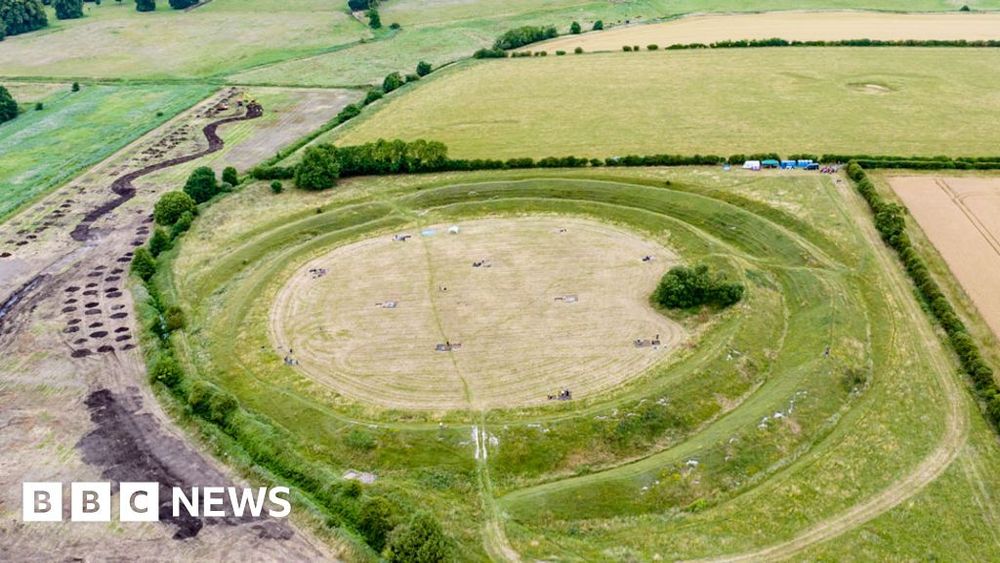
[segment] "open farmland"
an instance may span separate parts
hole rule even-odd
[[[337,143],[352,144],[387,137],[435,139],[446,143],[455,157],[504,158],[572,155],[586,157],[665,153],[725,155],[758,151],[836,153],[989,155],[996,152],[1000,131],[992,125],[1000,104],[992,78],[1000,68],[1000,49],[846,48],[837,47],[619,53],[502,60],[464,64],[442,72],[408,95],[386,101],[378,110],[349,125],[343,133],[334,132]],[[471,99],[475,112],[468,111],[464,101]]]
[[[997,291],[997,282],[1000,278],[1000,179],[989,177],[925,176],[891,176],[888,182],[935,247],[994,333],[1000,339],[1000,295]]]
[[[87,3],[86,18],[59,21],[50,15],[51,28],[44,31],[9,37],[0,46],[0,76],[170,79],[214,76],[254,66],[316,53],[370,36],[370,31],[337,4],[324,0],[214,0],[192,12],[173,10],[162,0],[156,12],[138,13],[131,2],[106,1],[99,6]]]
[[[0,219],[9,215],[21,205],[72,178],[88,167],[97,163],[185,109],[194,105],[211,91],[210,87],[194,85],[140,86],[85,85],[80,92],[70,92],[70,87],[26,83],[12,88],[13,94],[21,100],[43,102],[44,108],[41,112],[30,108],[15,120],[0,126]]]
[[[532,47],[532,50],[544,50],[552,54],[559,50],[570,52],[579,47],[588,52],[621,50],[623,46],[639,46],[642,50],[652,43],[662,48],[673,44],[708,43],[724,40],[781,38],[791,41],[827,41],[853,39],[894,40],[991,40],[1000,39],[1000,14],[900,14],[865,12],[805,12],[792,11],[779,13],[772,12],[732,15],[699,15],[660,23],[613,28],[605,31],[565,36]]]

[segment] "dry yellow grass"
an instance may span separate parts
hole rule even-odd
[[[727,15],[710,15],[694,16],[656,24],[627,26],[597,32],[566,36],[542,44],[531,50],[572,52],[578,46],[587,51],[621,50],[623,45],[637,45],[644,49],[651,43],[664,47],[672,44],[709,43],[722,40],[759,39],[777,37],[789,40],[835,40],[864,38],[886,40],[955,40],[959,39],[974,40],[1000,39],[1000,14],[895,14],[846,11],[848,12],[791,12]]]
[[[279,294],[272,309],[272,341],[285,354],[290,348],[302,371],[348,397],[390,408],[427,409],[484,409],[542,403],[565,387],[576,397],[593,395],[626,381],[662,359],[686,336],[682,327],[653,310],[647,301],[659,278],[675,259],[668,249],[630,233],[595,222],[562,218],[483,219],[460,224],[460,234],[448,234],[448,225],[434,225],[435,235],[422,237],[420,228],[409,232],[414,237],[403,243],[386,236],[340,247],[302,267]],[[635,347],[634,339],[651,339],[659,333],[661,347]],[[462,346],[451,352],[435,351],[436,345],[448,342]],[[380,306],[384,301],[397,301],[395,309]],[[317,278],[312,269],[327,269],[327,274]],[[575,294],[577,303],[556,299]],[[487,266],[473,267],[473,261],[487,260]]]
[[[1000,294],[997,290],[997,282],[1000,278],[1000,178],[911,176],[890,178],[891,187],[903,201],[982,315],[988,326],[1000,338]]]

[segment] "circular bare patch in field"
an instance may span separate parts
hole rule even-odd
[[[404,242],[389,235],[339,247],[303,266],[279,292],[271,311],[271,338],[288,362],[315,380],[357,400],[389,408],[442,410],[500,408],[544,403],[568,388],[574,398],[593,395],[624,382],[665,357],[685,336],[683,329],[651,308],[647,300],[658,280],[674,261],[674,255],[662,246],[628,232],[591,221],[555,218],[483,219],[459,224],[459,234],[450,234],[450,224],[412,230]],[[659,335],[660,346],[650,344]]]

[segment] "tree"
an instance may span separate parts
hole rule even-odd
[[[421,77],[428,75],[432,70],[432,65],[424,61],[420,61],[416,67],[416,74]]]
[[[295,183],[298,188],[309,190],[320,190],[334,187],[340,175],[340,165],[337,155],[337,149],[332,145],[324,144],[311,147],[307,149],[300,164],[296,167]]]
[[[193,216],[197,209],[195,201],[186,193],[177,191],[164,193],[154,206],[154,218],[157,224],[166,226],[175,225],[185,213],[189,214]]]
[[[375,496],[366,499],[360,508],[357,527],[358,531],[373,550],[379,553],[383,550],[390,533],[397,523],[397,517],[392,504],[386,498]]]
[[[48,19],[42,3],[38,0],[0,0],[0,20],[4,25],[6,35],[15,35],[32,31],[48,26]]]
[[[380,16],[378,10],[374,8],[370,8],[366,13],[369,20],[369,27],[372,29],[380,29],[382,26]]]
[[[687,309],[704,305],[712,305],[722,308],[735,304],[741,300],[746,289],[742,284],[726,282],[724,276],[711,274],[707,265],[700,265],[693,268],[681,266],[672,268],[663,277],[653,295],[654,300],[662,306],[669,308]]]
[[[232,186],[235,186],[239,184],[239,179],[237,170],[233,166],[229,166],[223,169],[221,178],[223,182],[228,183]]]
[[[133,256],[130,268],[131,272],[139,277],[144,281],[149,281],[156,272],[156,262],[150,251],[144,247],[139,247],[135,252]]]
[[[276,180],[271,182],[270,187],[272,193],[276,194],[280,194],[283,190],[283,186],[282,182]]]
[[[597,31],[603,30],[604,29],[604,25],[602,20],[596,20],[593,25],[592,30]]]
[[[199,0],[169,0],[169,4],[171,8],[176,9],[185,9],[198,3]]]
[[[0,124],[15,118],[18,114],[18,106],[8,90],[4,86],[0,85]]]
[[[53,0],[52,4],[55,10],[57,19],[63,20],[66,19],[75,19],[83,17],[83,0]]]
[[[582,31],[581,25],[577,22],[575,21],[571,24],[570,28],[570,32],[573,34],[580,34]]]
[[[79,82],[74,81],[72,84],[71,89],[72,92],[79,92],[80,90],[80,86]]]
[[[202,203],[207,201],[216,195],[219,191],[219,185],[213,169],[207,166],[203,166],[195,169],[188,178],[183,189],[196,203]]]
[[[183,377],[183,372],[173,356],[165,355],[158,359],[151,370],[149,375],[151,382],[158,382],[163,384],[168,387],[173,387],[180,383]]]
[[[386,94],[400,87],[405,83],[399,72],[393,72],[386,76],[382,85],[382,89]]]
[[[154,231],[154,232],[148,243],[150,252],[154,257],[165,251],[170,249],[172,242],[170,237],[166,230],[158,226]]]
[[[427,512],[416,513],[409,523],[398,526],[391,532],[388,547],[388,561],[395,563],[436,563],[448,561],[450,551],[447,539],[444,534],[439,523]]]
[[[150,12],[156,10],[155,0],[136,0],[136,8],[138,12]]]
[[[364,100],[362,104],[366,105],[370,104],[382,98],[384,94],[382,90],[378,88],[373,88],[367,92]]]

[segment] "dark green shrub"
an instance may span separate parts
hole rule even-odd
[[[276,180],[271,182],[270,187],[272,193],[276,194],[280,194],[283,190],[283,186],[282,182]]]
[[[340,165],[337,155],[337,150],[332,144],[311,146],[305,151],[302,161],[296,168],[295,179],[296,188],[310,190],[320,190],[330,188],[336,185],[337,180],[340,176]]]
[[[654,300],[663,307],[685,309],[708,305],[724,308],[740,302],[746,289],[742,284],[727,282],[723,276],[711,274],[707,265],[699,265],[693,268],[681,266],[671,268],[663,277],[653,295]]]
[[[156,272],[156,262],[150,251],[146,247],[141,247],[136,249],[132,259],[130,268],[131,272],[139,277],[144,281],[149,281]]]
[[[376,496],[367,498],[362,504],[359,511],[357,530],[367,543],[376,553],[380,553],[384,548],[390,532],[398,523],[398,518],[394,506],[386,498]]]
[[[209,421],[218,424],[225,424],[230,416],[238,407],[238,403],[233,396],[211,384],[204,381],[196,381],[191,386],[188,396],[188,403],[194,412]]]
[[[576,54],[580,54],[584,53],[584,49],[583,48],[578,46],[574,49],[574,53]]]
[[[424,61],[420,61],[416,67],[416,74],[422,77],[427,75],[431,73],[432,69],[432,65]]]
[[[198,3],[200,0],[169,0],[170,7],[176,10],[181,9],[185,9]]]
[[[554,53],[558,56],[562,56],[566,54],[566,51],[562,50],[558,50]]]
[[[373,88],[367,92],[363,102],[364,106],[370,104],[382,98],[384,94],[382,90],[377,88]]]
[[[403,77],[401,76],[399,72],[392,72],[383,79],[382,89],[385,93],[389,93],[401,87],[404,83]]]
[[[197,207],[193,198],[184,192],[173,191],[163,194],[154,206],[154,218],[157,224],[166,226],[173,225],[185,213],[190,213],[193,215],[196,211]]]
[[[656,44],[651,44],[647,45],[647,50],[650,51],[655,51],[659,49],[659,46]]]
[[[35,111],[42,111],[44,108],[44,104],[41,102],[37,102],[34,107]]]
[[[604,25],[602,20],[596,20],[592,26],[592,30],[597,31],[603,30],[604,29]]]
[[[0,124],[15,118],[18,114],[18,106],[16,101],[15,101],[6,87],[0,85]]]
[[[421,512],[414,515],[408,523],[397,526],[390,534],[387,549],[387,560],[392,563],[435,563],[449,561],[451,556],[449,543],[440,525],[429,513]]]
[[[376,8],[372,7],[365,13],[369,20],[369,27],[372,29],[380,29],[382,25],[379,12]]]
[[[52,5],[55,11],[57,19],[75,19],[83,17],[83,0],[52,0]]]
[[[207,201],[219,193],[219,185],[214,170],[206,166],[201,166],[192,171],[185,184],[183,190],[186,193],[197,203],[202,203]]]
[[[155,0],[136,0],[136,8],[138,12],[148,12],[155,11],[156,7]]]
[[[194,218],[194,214],[190,211],[186,211],[180,215],[180,216],[171,228],[171,237],[175,239],[182,234],[188,231],[192,226]]]
[[[580,34],[582,31],[581,25],[577,22],[575,21],[571,23],[570,29],[570,33],[573,34]]]
[[[223,182],[230,184],[230,186],[235,186],[239,184],[239,178],[237,170],[233,166],[229,166],[224,169],[221,178]]]
[[[180,366],[172,356],[168,355],[162,355],[154,364],[149,374],[151,383],[160,383],[170,388],[176,387],[182,380],[184,375]]]
[[[502,51],[516,48],[547,39],[555,38],[559,34],[555,28],[551,26],[546,27],[534,26],[524,26],[509,30],[501,35],[495,42],[493,46],[494,48]]]
[[[169,306],[163,313],[164,324],[167,331],[172,332],[184,328],[186,324],[185,316],[182,309],[178,306]]]
[[[150,252],[154,257],[165,251],[170,249],[172,242],[171,236],[162,227],[156,227],[150,239],[148,244]]]
[[[632,50],[631,46],[625,45],[622,48],[624,52],[631,52]]]

